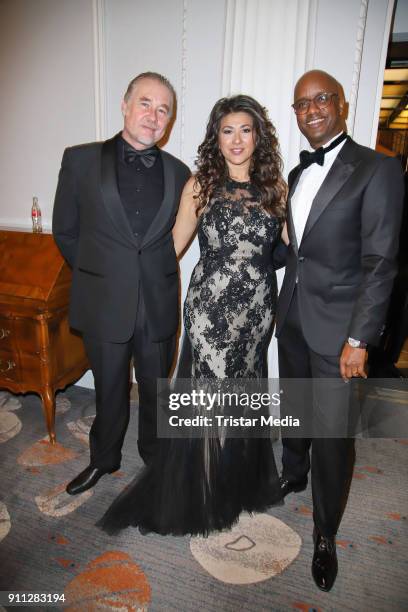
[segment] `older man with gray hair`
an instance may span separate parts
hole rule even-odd
[[[76,146],[65,150],[54,204],[53,231],[56,242],[73,271],[70,311],[70,326],[82,333],[95,381],[96,401],[96,415],[90,431],[90,464],[67,487],[67,493],[78,494],[95,485],[102,475],[118,470],[121,462],[121,450],[129,419],[129,363],[133,355],[139,394],[139,425],[138,448],[144,461],[148,462],[156,449],[156,379],[167,377],[174,357],[176,332],[178,327],[178,266],[171,233],[183,187],[190,175],[190,169],[179,160],[156,146],[168,129],[175,110],[175,90],[166,77],[154,72],[144,72],[130,82],[121,106],[124,122],[123,131],[107,141]]]

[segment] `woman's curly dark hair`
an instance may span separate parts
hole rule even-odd
[[[212,109],[207,126],[205,138],[199,147],[196,161],[197,169],[195,185],[199,194],[195,196],[198,200],[197,215],[207,205],[215,189],[224,183],[228,175],[228,167],[218,145],[218,141],[221,121],[223,117],[231,113],[243,112],[247,113],[252,117],[256,138],[256,143],[249,171],[251,183],[258,189],[261,195],[260,203],[268,212],[280,218],[285,217],[286,184],[282,177],[282,161],[275,129],[268,116],[267,110],[263,107],[252,97],[245,95],[236,95],[231,97],[220,99]]]

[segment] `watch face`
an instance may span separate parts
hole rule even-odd
[[[358,348],[360,346],[360,342],[359,341],[352,338],[348,338],[348,343],[354,348]]]

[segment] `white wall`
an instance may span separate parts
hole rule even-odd
[[[316,23],[314,51],[311,61],[313,67],[328,71],[343,85],[347,97],[351,90],[358,21],[360,12],[361,2],[357,0],[343,0],[339,3],[328,0],[319,0]]]
[[[332,74],[343,86],[346,98],[350,104],[349,131],[358,142],[367,146],[374,146],[373,131],[374,126],[376,136],[378,120],[380,93],[381,93],[389,28],[394,0],[340,0],[318,0],[317,4],[314,47],[309,68],[319,68]],[[380,77],[380,90],[378,90],[378,77]],[[303,147],[308,144],[302,139]]]
[[[38,196],[46,227],[50,225],[56,181],[63,150],[68,145],[95,139],[93,68],[93,35],[92,0],[6,0],[0,3],[0,80],[1,84],[0,125],[2,144],[0,151],[0,225],[31,226],[30,214],[33,194]]]
[[[122,116],[120,112],[120,102],[131,78],[141,72],[148,70],[156,71],[167,76],[179,93],[181,89],[181,64],[183,1],[177,0],[171,1],[171,10],[166,10],[162,2],[151,2],[147,3],[143,0],[119,0],[106,2],[105,22],[106,26],[106,78],[107,100],[107,135],[120,131],[122,124]],[[176,155],[180,154],[180,130],[175,126],[167,149]],[[165,48],[171,52],[164,52]]]
[[[45,227],[50,227],[53,201],[62,152],[65,146],[110,136],[121,128],[120,100],[129,81],[140,71],[153,70],[164,73],[174,84],[179,96],[177,119],[166,148],[192,166],[198,145],[202,140],[210,109],[220,96],[238,90],[254,95],[267,106],[280,136],[286,174],[296,161],[301,141],[290,106],[292,86],[304,70],[316,67],[329,71],[343,84],[346,96],[353,99],[354,135],[360,143],[370,145],[376,124],[387,34],[393,0],[369,0],[354,0],[170,0],[1,0],[0,5],[0,59],[1,97],[0,128],[2,136],[0,155],[0,225],[30,226],[31,197],[36,194],[39,198]],[[183,296],[199,252],[195,243],[181,263]],[[91,384],[93,379],[88,375],[82,384]],[[276,355],[273,348],[271,361],[276,364]]]

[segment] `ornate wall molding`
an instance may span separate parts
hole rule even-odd
[[[93,12],[94,51],[94,86],[95,96],[94,100],[95,108],[95,135],[97,141],[107,139],[107,108],[106,57],[105,34],[105,0],[93,0],[92,6]]]
[[[368,0],[361,0],[359,20],[358,19],[356,42],[353,68],[353,72],[351,90],[349,102],[348,117],[347,121],[349,134],[353,137],[359,86],[363,53],[363,52],[368,10]]]

